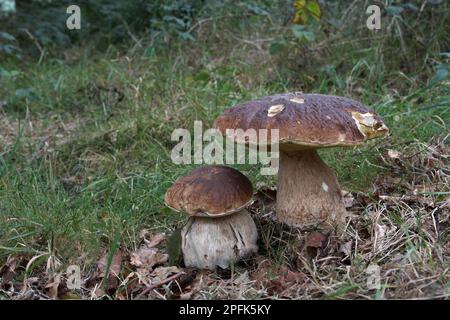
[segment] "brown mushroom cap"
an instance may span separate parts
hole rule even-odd
[[[227,135],[226,129],[240,129],[244,130],[251,129],[267,129],[270,142],[270,129],[279,129],[280,148],[288,148],[301,149],[340,146],[350,146],[362,144],[367,140],[387,134],[388,130],[381,118],[373,111],[357,101],[347,98],[335,96],[317,94],[285,93],[265,97],[247,102],[241,103],[227,110],[216,120],[215,125],[221,132],[234,142],[240,143],[255,144],[238,135]]]
[[[184,212],[191,216],[214,217],[222,217],[233,213],[240,210],[249,204],[252,198],[253,192],[252,185],[245,175],[230,167],[224,166],[206,166],[195,169],[187,175],[179,178],[167,191],[165,195],[165,202],[167,206],[177,211]]]

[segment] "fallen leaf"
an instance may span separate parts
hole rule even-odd
[[[22,255],[9,255],[6,262],[0,269],[0,278],[1,276],[0,288],[7,289],[9,289],[7,287],[13,286],[12,281],[16,273],[16,269],[22,264],[25,262],[25,257]]]
[[[140,240],[147,239],[151,234],[151,230],[147,229],[142,229],[139,233],[139,238]]]
[[[374,233],[375,237],[374,242],[374,247],[375,251],[377,251],[381,249],[383,245],[384,239],[386,235],[388,227],[377,223],[374,227]]]
[[[261,257],[259,257],[255,258],[261,260],[257,262],[257,267],[255,271],[251,273],[250,279],[255,280],[255,281],[262,282],[266,280],[268,280],[268,275],[272,273],[272,271],[276,269],[276,268],[273,261],[268,259],[261,259]]]
[[[114,277],[118,277],[120,273],[122,265],[122,254],[120,250],[117,250],[112,258],[112,259],[109,271],[109,275]],[[98,268],[100,272],[99,276],[101,277],[105,277],[109,253],[105,253],[99,261],[98,264]]]
[[[144,243],[145,242],[147,247],[150,248],[156,247],[157,246],[162,242],[166,240],[166,238],[165,234],[162,233],[154,235],[150,240],[148,240],[144,239]]]
[[[191,299],[198,292],[199,292],[202,286],[205,282],[203,277],[204,275],[194,268],[188,268],[184,269],[185,274],[182,275],[177,281],[172,283],[169,289],[174,293],[174,297],[177,297],[182,300]]]
[[[306,239],[306,245],[307,247],[318,248],[323,248],[325,245],[327,240],[327,236],[317,231],[312,231],[314,232],[309,233]]]
[[[355,199],[351,192],[349,192],[342,190],[342,200],[344,204],[345,208],[351,208],[353,206]]]
[[[344,254],[346,256],[350,256],[352,251],[352,247],[353,241],[351,240],[340,245],[339,250],[339,252]]]
[[[249,276],[248,271],[245,271],[245,272],[241,274],[236,278],[233,280],[233,284],[237,285],[241,285],[246,284],[252,281],[250,280]]]
[[[175,266],[170,266],[168,267],[159,267],[153,270],[153,272],[149,275],[152,277],[159,278],[157,279],[162,280],[166,278],[172,274],[175,274],[181,272],[182,270]]]
[[[122,252],[117,249],[112,258],[109,270],[106,284],[102,284],[106,277],[109,253],[107,252],[101,257],[97,264],[97,269],[96,273],[92,276],[88,283],[95,282],[95,288],[92,293],[94,297],[100,297],[106,294],[112,294],[116,291],[118,284],[119,276],[121,271],[122,265]]]
[[[144,268],[149,270],[153,268],[155,265],[159,265],[164,263],[168,261],[168,254],[164,254],[157,251],[159,250],[155,248],[151,248],[144,246],[132,253],[130,261],[131,265],[140,268]]]
[[[47,275],[51,275],[56,272],[60,268],[62,264],[60,260],[54,255],[49,255],[48,260],[47,258],[46,273]]]
[[[59,273],[52,277],[51,282],[50,282],[45,286],[45,290],[48,297],[54,300],[56,300],[58,297],[58,289],[60,285],[61,281],[61,273]]]
[[[401,155],[402,155],[401,152],[391,149],[388,149],[387,152],[389,158],[394,159],[400,159]]]
[[[304,277],[304,276],[302,273],[296,272],[289,270],[288,271],[284,278],[287,283],[299,283],[303,281]]]
[[[295,272],[289,269],[286,265],[282,265],[277,269],[273,271],[276,276],[268,281],[266,281],[265,286],[269,294],[274,294],[285,297],[289,297],[296,294],[296,288],[298,284],[302,283],[304,279],[304,275],[298,272]]]

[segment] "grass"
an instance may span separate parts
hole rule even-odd
[[[390,18],[386,32],[371,33],[358,27],[346,32],[346,25],[359,25],[350,18],[332,33],[324,26],[316,27],[316,42],[304,44],[293,38],[290,25],[282,26],[265,16],[233,17],[207,21],[197,26],[194,43],[172,39],[165,48],[145,40],[125,51],[111,46],[106,52],[92,54],[87,47],[72,48],[73,58],[48,57],[41,62],[6,59],[0,64],[3,69],[17,71],[17,75],[1,79],[0,94],[3,106],[0,110],[0,260],[5,262],[8,256],[21,253],[55,255],[64,265],[79,264],[87,274],[105,249],[117,247],[117,235],[122,246],[132,251],[142,229],[170,232],[183,224],[184,217],[165,208],[162,196],[175,179],[195,167],[174,165],[170,159],[170,152],[175,143],[169,139],[174,128],[192,128],[194,120],[202,120],[207,127],[228,107],[238,102],[278,92],[299,90],[355,97],[374,108],[385,120],[392,133],[387,139],[370,142],[361,148],[323,150],[320,154],[335,171],[344,190],[371,193],[378,178],[391,175],[393,168],[382,161],[388,148],[407,153],[411,145],[428,145],[448,138],[450,91],[448,80],[429,87],[437,65],[446,63],[440,53],[449,51],[448,30],[440,22],[431,28],[427,22],[420,26],[416,20],[396,17]],[[338,298],[358,290],[359,283],[342,283],[323,293],[323,298]],[[274,177],[261,177],[257,166],[235,166],[248,175],[254,184],[274,185]],[[287,44],[278,52],[270,55],[269,46],[283,38]],[[31,274],[41,273],[47,259],[37,259]],[[447,198],[448,185],[435,193],[437,201]],[[404,212],[398,212],[399,221],[394,221],[395,211],[388,222],[402,227]],[[408,243],[407,252],[416,250],[420,243]],[[350,5],[349,18],[358,9]],[[283,261],[282,253],[274,260]],[[430,177],[428,184],[437,183]],[[432,250],[428,241],[425,246]]]

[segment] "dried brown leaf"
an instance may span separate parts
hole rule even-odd
[[[168,254],[164,254],[157,251],[159,250],[155,248],[150,248],[145,245],[139,249],[135,252],[131,253],[130,264],[136,267],[151,270],[154,266],[163,264],[163,263],[167,262],[169,257]]]
[[[117,250],[112,258],[110,267],[109,271],[109,275],[113,277],[118,277],[120,273],[122,265],[122,252],[119,250]],[[97,264],[99,272],[99,277],[105,277],[109,253],[105,253],[101,258]]]
[[[320,232],[316,231],[312,231],[314,232],[309,233],[306,239],[306,245],[307,247],[316,248],[323,248],[325,245],[327,241],[328,237]]]
[[[123,258],[121,250],[116,250],[116,251],[112,258],[111,263],[108,274],[108,281],[105,285],[103,282],[106,276],[107,270],[108,261],[109,253],[107,252],[100,258],[97,264],[97,270],[96,272],[87,283],[95,285],[96,286],[92,294],[96,297],[100,297],[106,294],[113,294],[117,288],[118,284],[119,277],[122,267],[122,260]],[[104,287],[107,291],[105,293]]]
[[[352,247],[353,241],[351,240],[341,244],[339,248],[339,252],[344,254],[346,256],[350,256],[352,251]]]
[[[353,206],[355,199],[351,192],[346,191],[342,190],[342,200],[344,204],[345,208],[351,208]]]
[[[8,286],[12,285],[12,281],[16,273],[17,268],[24,262],[24,256],[20,255],[9,255],[6,262],[0,269],[0,278],[1,276],[0,288],[5,288]]]
[[[175,274],[181,272],[182,270],[175,266],[170,266],[168,267],[159,267],[153,270],[153,272],[149,275],[152,277],[159,278],[157,279],[162,280],[168,277],[172,274]]]
[[[166,238],[165,234],[161,233],[159,234],[157,234],[150,238],[150,240],[144,240],[146,243],[146,245],[148,248],[152,248],[157,246],[162,242],[166,240]]]
[[[388,149],[387,152],[388,157],[392,159],[400,159],[400,158],[402,155],[402,153],[396,150],[390,149]]]
[[[55,300],[56,299],[58,298],[58,291],[61,281],[61,273],[59,273],[54,276],[54,278],[53,276],[50,282],[45,286],[45,290],[48,297]]]

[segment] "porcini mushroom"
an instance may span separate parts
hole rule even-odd
[[[251,216],[245,208],[252,202],[253,189],[250,181],[240,172],[232,168],[224,166],[206,166],[194,170],[189,174],[178,179],[167,191],[165,195],[165,202],[167,206],[176,211],[185,213],[190,216],[187,223],[181,231],[182,242],[181,244],[184,262],[187,267],[195,267],[213,270],[218,266],[224,269],[243,258],[249,257],[257,252],[257,228]]]
[[[373,111],[355,100],[342,97],[317,94],[287,93],[270,96],[239,104],[225,111],[215,122],[215,126],[232,141],[254,147],[258,145],[258,141],[250,141],[233,130],[242,129],[240,132],[250,129],[267,129],[270,138],[271,129],[279,129],[279,148],[280,152],[276,206],[278,220],[291,226],[304,227],[313,225],[325,227],[334,227],[344,220],[346,213],[339,185],[333,172],[322,160],[317,152],[319,148],[362,145],[366,140],[383,136],[388,133],[388,129],[381,118]]]

